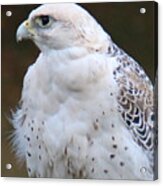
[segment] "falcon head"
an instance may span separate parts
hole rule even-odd
[[[74,47],[83,47],[92,50],[99,51],[103,50],[107,50],[109,37],[102,28],[90,14],[85,10],[79,6],[75,4],[71,3],[66,3],[60,4],[59,2],[55,4],[48,4],[42,5],[31,12],[27,20],[24,21],[18,28],[16,36],[18,41],[25,39],[30,39],[38,46],[41,51],[46,51],[50,49],[59,50]]]

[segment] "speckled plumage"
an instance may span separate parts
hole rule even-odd
[[[39,48],[41,52],[35,63],[29,68],[25,76],[22,93],[20,109],[13,115],[13,125],[15,129],[13,143],[18,157],[26,162],[27,169],[29,176],[38,177],[71,178],[110,179],[129,179],[150,180],[154,179],[153,165],[154,141],[154,135],[155,129],[154,124],[153,101],[153,86],[143,69],[139,66],[137,62],[116,46],[110,37],[94,19],[85,10],[74,4],[53,4],[49,5],[44,5],[38,8],[31,13],[27,21],[18,28],[17,35],[18,40],[25,38],[33,40]],[[40,25],[42,20],[42,15],[51,17],[52,19],[48,26],[44,25]],[[43,17],[45,22],[47,17]]]

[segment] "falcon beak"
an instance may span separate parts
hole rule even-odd
[[[17,42],[19,42],[23,40],[24,39],[29,39],[33,36],[35,35],[35,34],[30,23],[31,22],[27,20],[23,22],[18,28],[16,34],[16,38]]]

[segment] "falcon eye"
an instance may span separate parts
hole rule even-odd
[[[42,25],[44,26],[48,24],[49,22],[49,16],[40,16],[41,22],[42,20]]]
[[[51,17],[46,15],[44,15],[37,17],[35,20],[35,21],[40,27],[45,28],[49,26],[50,26],[50,25],[52,22],[52,18]]]

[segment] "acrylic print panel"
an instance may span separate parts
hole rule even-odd
[[[108,179],[149,180],[157,180],[157,124],[156,115],[157,96],[154,100],[155,81],[157,65],[157,4],[153,2],[108,3],[62,4],[36,5],[2,5],[2,115],[2,177],[48,177],[53,178]]]

